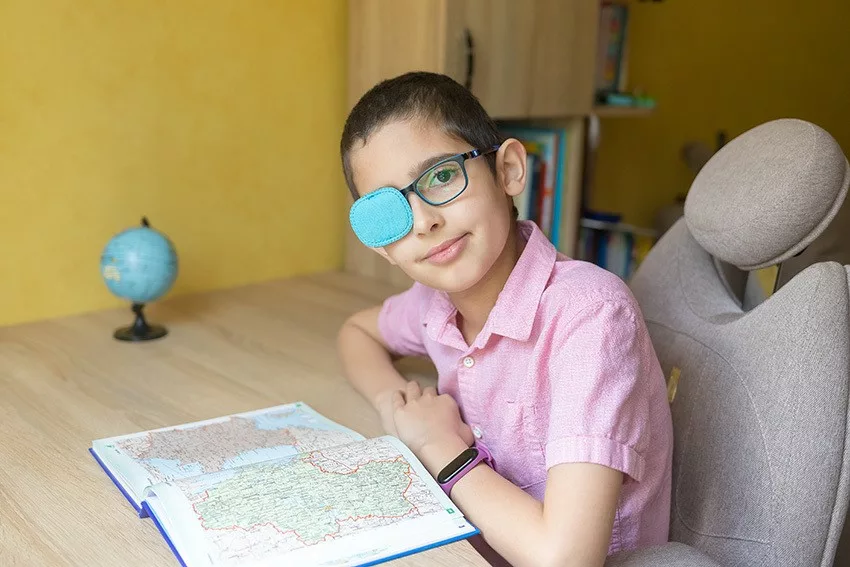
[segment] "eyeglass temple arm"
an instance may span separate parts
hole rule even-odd
[[[475,149],[468,152],[462,155],[463,158],[468,159],[474,158],[484,154],[491,153],[498,150],[500,146],[499,145],[495,145],[485,149]]]

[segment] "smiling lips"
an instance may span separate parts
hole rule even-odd
[[[458,237],[444,241],[444,242],[430,249],[422,259],[433,264],[446,264],[456,259],[464,249],[468,240],[468,232]]]

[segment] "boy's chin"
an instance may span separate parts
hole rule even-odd
[[[466,292],[480,282],[484,275],[485,270],[481,269],[475,269],[467,264],[462,266],[433,267],[426,270],[416,270],[417,273],[407,272],[408,276],[426,286],[451,294]]]

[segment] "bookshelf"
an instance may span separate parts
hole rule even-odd
[[[580,227],[597,230],[601,230],[624,233],[627,233],[654,238],[658,236],[655,230],[619,222],[609,222],[586,218],[581,218],[579,222]]]
[[[587,148],[590,131],[601,118],[619,117],[624,119],[652,116],[654,108],[602,104],[596,94],[601,80],[607,78],[614,92],[626,88],[627,45],[625,29],[615,29],[613,34],[622,37],[622,45],[616,50],[617,64],[600,58],[600,27],[611,18],[605,15],[611,5],[628,7],[631,2],[605,2],[588,0],[365,0],[348,0],[349,32],[348,83],[349,108],[376,82],[408,71],[423,70],[443,73],[468,86],[498,124],[556,130],[567,148],[559,163],[563,170],[550,190],[557,193],[557,220],[553,217],[550,224],[557,225],[555,246],[566,255],[576,258],[587,189],[592,185],[592,170],[587,167],[594,158]],[[406,275],[360,243],[348,227],[345,251],[345,270],[400,285],[410,284]],[[596,230],[624,230],[633,228],[626,225],[596,227]],[[344,210],[346,217],[351,201],[346,201]]]
[[[634,107],[624,107],[609,105],[594,105],[591,113],[601,118],[618,117],[628,118],[629,117],[646,117],[652,115],[655,109],[654,108]]]

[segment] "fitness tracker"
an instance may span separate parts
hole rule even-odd
[[[436,479],[438,483],[443,489],[446,495],[450,495],[451,490],[455,483],[469,471],[482,462],[492,466],[492,457],[490,453],[484,445],[477,443],[462,452],[453,460],[441,470]]]

